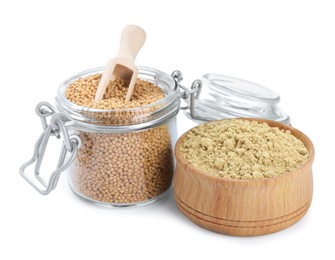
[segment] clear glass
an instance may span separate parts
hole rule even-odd
[[[157,102],[137,108],[108,110],[94,109],[78,106],[68,101],[65,96],[66,89],[71,82],[88,75],[102,72],[102,67],[80,73],[65,81],[59,88],[56,100],[56,104],[61,113],[70,120],[68,126],[72,133],[79,135],[82,143],[75,160],[68,171],[69,181],[70,186],[74,193],[84,199],[97,204],[107,206],[130,206],[148,203],[156,200],[163,196],[171,186],[174,168],[173,148],[177,138],[176,127],[176,116],[179,110],[180,100],[180,95],[178,87],[172,77],[160,71],[151,68],[139,67],[139,77],[154,83],[164,91],[165,97]]]
[[[202,84],[202,89],[198,99],[195,101],[195,113],[201,117],[204,117],[210,120],[215,120],[227,118],[240,118],[238,117],[261,118],[277,121],[288,124],[290,123],[290,119],[288,115],[277,106],[281,96],[271,90],[255,83],[248,81],[228,76],[217,74],[206,74],[201,78]],[[185,110],[186,115],[191,118],[188,110]]]

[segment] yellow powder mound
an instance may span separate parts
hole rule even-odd
[[[204,124],[192,130],[188,133],[181,146],[181,151],[185,158],[192,164],[208,173],[213,175],[231,179],[248,179],[269,178],[289,172],[296,169],[305,162],[309,155],[305,145],[288,131],[282,130],[276,127],[271,127],[265,123],[259,123],[255,121],[250,121],[238,119],[217,121]]]

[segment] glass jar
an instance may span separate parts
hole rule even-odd
[[[163,99],[153,103],[139,107],[123,109],[114,109],[110,110],[89,108],[77,105],[69,101],[66,97],[66,90],[71,83],[83,77],[102,72],[104,68],[98,68],[82,72],[70,78],[60,85],[57,93],[56,102],[58,113],[53,115],[49,126],[44,119],[45,129],[49,127],[50,131],[45,130],[44,135],[37,143],[38,147],[44,146],[43,140],[54,134],[62,134],[69,147],[62,157],[62,161],[57,168],[68,167],[68,177],[70,186],[74,193],[86,200],[98,204],[110,206],[128,206],[152,202],[163,196],[171,186],[174,169],[173,147],[177,138],[176,116],[179,110],[180,102],[180,93],[177,82],[169,75],[158,70],[145,67],[139,67],[139,78],[151,82],[162,89],[165,95]],[[50,179],[49,185],[39,175],[39,170],[35,171],[36,180],[43,184],[41,189],[24,173],[24,169],[30,164],[28,163],[21,168],[21,174],[39,191],[44,194],[49,193],[55,186],[59,176],[60,172],[55,173],[56,177]],[[55,109],[45,103],[38,105],[38,114],[53,114]],[[41,165],[38,155],[36,165]],[[71,157],[67,161],[65,157]]]

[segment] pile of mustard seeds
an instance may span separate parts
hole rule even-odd
[[[171,186],[173,174],[173,154],[168,122],[140,131],[126,131],[119,133],[98,133],[87,131],[78,131],[82,144],[74,161],[70,168],[70,181],[72,189],[81,196],[91,200],[115,204],[125,204],[143,202],[153,199],[168,190]],[[90,118],[102,120],[105,125],[126,125],[136,123],[155,110],[154,106],[145,110],[127,110],[117,113],[121,109],[140,107],[156,102],[165,96],[162,90],[150,82],[138,79],[130,102],[124,102],[128,88],[121,78],[109,82],[102,101],[93,100],[102,74],[96,74],[71,82],[66,91],[66,96],[68,100],[78,105],[89,108],[106,109],[106,112],[89,112],[84,114]]]
[[[173,155],[170,137],[167,125],[163,125],[143,131],[137,132],[113,133],[89,133],[81,132],[80,137],[82,141],[82,145],[70,169],[70,177],[72,189],[86,198],[107,203],[123,204],[141,202],[149,200],[168,190],[172,183],[173,169]]]
[[[289,130],[282,130],[276,127],[270,127],[268,124],[238,119],[215,121],[201,125],[191,130],[186,136],[180,148],[185,159],[198,168],[210,174],[230,179],[250,179],[269,178],[287,173],[296,169],[304,163],[309,155],[308,151],[302,141],[293,136]]]
[[[128,88],[125,82],[122,78],[118,78],[115,80],[111,80],[108,84],[102,100],[98,101],[94,100],[98,85],[101,78],[101,74],[94,74],[87,77],[81,78],[71,83],[66,90],[66,98],[73,103],[84,107],[100,109],[112,109],[131,108],[138,107],[153,103],[163,98],[164,97],[164,93],[159,87],[148,81],[137,79],[131,101],[126,103],[125,100]]]

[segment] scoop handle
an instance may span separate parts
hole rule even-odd
[[[119,51],[117,55],[117,58],[126,58],[134,62],[137,55],[144,43],[146,38],[146,34],[144,30],[140,27],[135,25],[127,25],[123,30],[121,34],[121,38]]]

